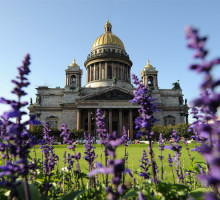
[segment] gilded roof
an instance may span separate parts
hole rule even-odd
[[[77,67],[75,66],[80,67],[76,64],[76,60],[74,59],[72,64],[69,66],[73,67]]]
[[[155,67],[154,67],[151,65],[150,64],[149,58],[147,64],[144,68],[145,72],[147,70],[156,70]]]
[[[93,44],[92,49],[93,49],[99,46],[104,45],[115,45],[120,47],[124,50],[125,50],[123,42],[120,39],[120,38],[115,35],[111,32],[112,25],[111,24],[108,19],[105,25],[104,28],[105,26],[105,33],[98,37]],[[106,28],[109,27],[109,29]]]

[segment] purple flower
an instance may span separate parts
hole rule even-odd
[[[104,144],[108,142],[107,135],[107,131],[105,123],[105,119],[104,119],[102,110],[101,109],[97,109],[96,116],[96,124],[97,128],[96,130],[101,141],[99,142],[102,144]]]
[[[125,126],[123,126],[123,133],[122,138],[124,142],[124,146],[127,147],[128,145],[129,138],[126,130]]]
[[[73,167],[74,159],[73,161],[73,156],[72,155],[68,153],[67,164],[68,162],[68,168],[67,166],[68,170],[71,170]]]
[[[141,176],[145,179],[149,179],[150,177],[150,172],[149,174],[148,170],[151,165],[150,162],[147,157],[146,151],[143,149],[143,153],[140,163],[141,161],[141,165],[139,167],[143,170],[140,174],[139,172],[139,176]]]
[[[95,139],[92,139],[90,134],[86,135],[88,134],[84,133],[84,138],[86,141],[85,145],[84,143],[85,151],[85,155],[84,159],[89,163],[89,170],[91,170],[91,167],[95,158],[95,154],[94,149],[95,147],[93,146],[94,140]]]
[[[170,167],[174,166],[172,164],[173,160],[170,154],[168,154],[168,162]]]
[[[152,144],[154,133],[151,131],[154,124],[157,120],[153,115],[156,110],[156,106],[155,99],[153,99],[147,87],[138,80],[137,76],[136,76],[132,74],[132,79],[133,77],[134,82],[137,86],[137,87],[134,91],[134,98],[130,101],[133,103],[140,105],[140,109],[138,111],[140,115],[140,117],[136,118],[135,122],[136,126],[135,128],[139,130],[137,135],[135,136],[138,137],[144,134],[149,141],[149,147],[150,151],[149,154],[150,154],[153,177],[155,184],[157,184],[156,169],[156,163],[154,157],[153,149]]]
[[[72,139],[71,139],[70,135],[71,137],[71,133],[69,129],[68,129],[66,124],[62,124],[62,128],[61,129],[62,133],[60,135],[63,139],[63,143],[69,145],[71,145],[66,148],[74,150],[75,148],[74,140]]]
[[[42,149],[43,157],[43,164],[44,182],[44,196],[47,197],[49,189],[51,188],[52,184],[50,184],[50,180],[52,176],[56,165],[58,164],[59,158],[54,152],[54,147],[53,145],[54,141],[54,137],[50,137],[49,134],[51,132],[49,123],[47,122],[46,122],[43,129],[43,140],[40,148]]]
[[[134,99],[131,100],[132,103],[135,103],[141,106],[142,107],[138,110],[141,116],[139,117],[135,120],[136,126],[136,128],[140,128],[141,131],[140,132],[141,135],[146,135],[147,137],[151,137],[151,130],[153,125],[157,120],[153,115],[153,114],[156,110],[156,106],[155,99],[153,99],[149,92],[147,87],[142,84],[141,83],[136,76],[132,74],[132,77],[134,81],[134,83],[137,83],[137,87],[135,91],[134,89]]]
[[[15,86],[11,93],[16,94],[17,100],[9,100],[4,98],[0,98],[0,103],[6,104],[10,106],[10,110],[2,115],[1,118],[0,128],[2,140],[0,143],[1,150],[3,154],[3,158],[8,160],[8,163],[2,162],[7,165],[1,166],[1,176],[3,180],[5,176],[12,175],[11,177],[7,178],[4,184],[9,185],[12,189],[11,194],[16,194],[14,190],[16,185],[15,183],[17,178],[20,176],[22,177],[26,177],[30,170],[32,170],[37,166],[28,162],[28,157],[30,148],[34,146],[35,142],[35,138],[31,137],[31,136],[27,129],[27,125],[32,124],[40,124],[35,119],[34,115],[29,118],[31,119],[24,122],[21,121],[22,117],[27,114],[23,109],[28,103],[21,100],[26,94],[24,89],[30,84],[26,76],[30,73],[29,67],[30,63],[30,57],[28,53],[24,59],[22,66],[18,67],[18,75],[16,76],[16,80],[11,80]],[[25,185],[27,185],[27,179],[25,178]],[[9,161],[13,159],[13,162]],[[2,182],[0,185],[4,183]]]
[[[220,184],[220,178],[218,175],[220,172],[220,167],[219,163],[220,157],[220,141],[219,143],[220,124],[217,118],[217,110],[220,105],[220,97],[219,90],[216,88],[220,85],[219,76],[216,80],[213,75],[213,70],[216,65],[220,64],[220,58],[214,59],[210,61],[206,61],[205,58],[208,52],[204,47],[207,39],[208,38],[199,36],[198,30],[190,26],[186,27],[186,36],[188,40],[188,46],[195,51],[194,57],[199,58],[201,63],[191,64],[190,69],[194,70],[199,73],[204,73],[204,80],[200,86],[201,92],[200,97],[193,101],[193,112],[196,122],[193,123],[192,128],[194,132],[196,140],[201,143],[201,148],[197,148],[205,158],[209,169],[208,173],[199,176],[200,180],[208,186],[212,186],[214,192],[219,196],[218,188]],[[209,122],[212,121],[212,123]]]
[[[162,133],[160,133],[159,142],[159,150],[163,151],[164,149],[164,140],[162,136]]]
[[[112,183],[114,186],[115,190],[112,190],[112,188],[108,186],[107,187],[107,197],[105,198],[110,198],[109,196],[114,199],[118,199],[119,195],[122,193],[124,186],[120,184],[122,177],[123,173],[129,173],[130,175],[130,170],[125,170],[125,160],[123,159],[116,159],[116,148],[120,145],[124,143],[124,141],[121,137],[117,136],[116,132],[112,132],[114,133],[108,136],[109,143],[105,143],[105,148],[109,155],[111,155],[111,159],[109,159],[108,158],[107,163],[105,168],[101,163],[97,163],[96,166],[97,168],[92,171],[89,173],[89,177],[90,177],[95,174],[104,174],[109,175],[107,174],[112,174]]]
[[[170,146],[165,146],[166,148],[171,150],[175,152],[174,159],[174,161],[176,165],[176,172],[178,179],[179,182],[181,180],[183,184],[183,180],[184,178],[181,166],[180,158],[181,154],[180,152],[182,148],[182,146],[177,143],[180,141],[180,137],[177,135],[177,131],[173,129],[172,138],[175,143],[174,144],[170,143]]]

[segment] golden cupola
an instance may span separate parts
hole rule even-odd
[[[104,26],[105,30],[104,34],[98,37],[93,44],[91,52],[88,56],[84,64],[86,68],[87,72],[87,79],[85,87],[99,87],[112,86],[112,84],[127,88],[132,88],[130,77],[130,72],[132,65],[131,61],[128,54],[126,53],[124,45],[120,38],[112,33],[112,25],[108,20]]]
[[[118,37],[112,33],[112,26],[110,22],[109,23],[109,19],[104,26],[105,30],[105,33],[98,37],[93,44],[92,48],[92,52],[95,48],[96,49],[102,46],[109,45],[117,46],[123,50],[125,51],[124,45],[122,41],[121,41],[119,37]]]
[[[155,67],[153,67],[150,63],[149,59],[148,58],[147,64],[141,72],[141,76],[143,84],[151,89],[151,90],[158,89],[158,82],[157,75],[158,77],[158,72]]]

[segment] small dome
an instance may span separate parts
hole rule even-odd
[[[71,63],[70,67],[80,67],[76,64],[76,60],[74,58],[72,65]]]
[[[150,64],[149,58],[147,64],[144,68],[144,71],[148,71],[148,70],[152,71],[156,71],[156,68],[151,65]]]
[[[97,47],[99,46],[106,45],[115,45],[120,47],[125,51],[124,45],[122,41],[121,42],[120,38],[115,35],[111,32],[112,25],[111,24],[108,19],[105,25],[104,28],[105,26],[105,33],[98,37],[93,44],[92,49],[92,50]]]

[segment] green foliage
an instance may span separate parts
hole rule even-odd
[[[83,139],[84,138],[84,134],[86,131],[82,129],[76,130],[77,129],[73,129],[70,131],[72,134],[73,139]]]
[[[39,125],[38,125],[31,127],[29,130],[29,131],[31,135],[36,137],[37,140],[39,140],[43,138],[43,126]]]
[[[30,134],[33,136],[35,136],[37,140],[39,140],[43,139],[43,126],[39,125],[38,126],[34,126],[29,129]],[[62,138],[60,137],[61,131],[59,129],[55,128],[49,128],[51,129],[50,136],[54,136],[55,141],[60,142],[62,141]]]
[[[165,199],[174,200],[178,199],[181,200],[187,199],[188,194],[187,189],[188,191],[188,187],[186,185],[174,184],[163,182],[162,182],[157,185],[157,191],[162,194],[163,197],[165,197]]]
[[[61,196],[60,200],[72,200],[76,198],[85,192],[84,190],[79,190],[81,191],[72,191],[66,194],[62,197]]]
[[[152,130],[155,134],[155,140],[159,141],[159,136],[161,132],[163,134],[163,138],[167,140],[169,140],[171,137],[172,133],[174,129],[178,131],[177,132],[180,137],[184,137],[186,139],[190,139],[190,138],[192,134],[193,133],[188,131],[189,129],[190,124],[183,123],[179,123],[181,124],[178,124],[174,126],[168,125],[169,126],[155,125],[152,129]]]
[[[39,192],[37,187],[36,186],[32,184],[28,184],[30,196],[31,200],[41,200],[41,196]],[[17,188],[18,194],[20,199],[25,199],[24,184],[24,183],[22,180],[21,182]]]

